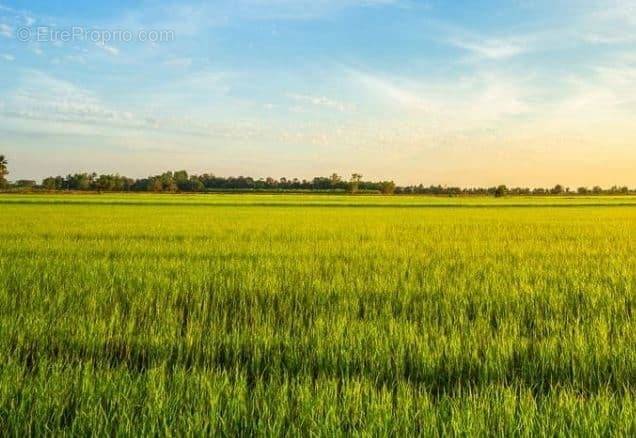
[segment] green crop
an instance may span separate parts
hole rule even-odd
[[[156,196],[144,195],[2,196],[0,204],[0,434],[14,436],[51,434],[194,435],[447,435],[636,435],[636,201],[632,198],[509,198],[505,199],[259,195]]]

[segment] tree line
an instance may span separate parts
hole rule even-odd
[[[436,185],[427,186],[423,185],[398,186],[392,181],[365,181],[362,175],[355,173],[348,179],[341,177],[335,173],[327,177],[320,176],[312,179],[282,178],[223,177],[212,174],[192,175],[184,170],[165,172],[161,174],[138,179],[114,174],[78,173],[61,176],[53,176],[45,178],[39,183],[33,180],[19,180],[11,183],[7,180],[8,164],[4,156],[0,156],[0,187],[19,191],[30,190],[63,191],[120,192],[148,192],[163,193],[236,192],[331,192],[354,193],[409,194],[455,196],[480,195],[499,197],[509,195],[561,195],[572,194],[587,195],[592,194],[597,195],[608,194],[619,195],[636,194],[636,190],[632,190],[624,186],[615,186],[607,189],[597,186],[591,188],[581,187],[574,190],[559,184],[549,188],[529,188],[500,186],[467,188]]]
[[[40,184],[33,180],[23,180],[14,182],[11,187],[16,188],[55,191],[152,192],[159,193],[233,191],[293,191],[356,192],[371,192],[387,194],[395,193],[397,186],[393,181],[364,181],[360,174],[353,174],[350,179],[345,179],[336,174],[326,177],[316,177],[310,180],[294,178],[256,178],[240,176],[236,177],[223,177],[212,174],[191,175],[185,170],[169,171],[158,175],[137,179],[115,174],[79,173],[62,176],[53,176],[44,178]]]

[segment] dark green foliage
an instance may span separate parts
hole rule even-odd
[[[224,191],[253,192],[263,191],[276,192],[305,192],[309,191],[324,192],[395,194],[412,194],[446,196],[493,196],[500,197],[508,194],[520,196],[533,195],[559,195],[570,191],[558,185],[551,189],[535,188],[509,188],[504,185],[487,188],[468,188],[440,186],[398,186],[392,181],[364,181],[361,174],[353,174],[350,181],[343,181],[341,177],[334,173],[329,177],[316,177],[311,180],[288,179],[284,178],[276,179],[271,177],[258,179],[250,177],[219,177],[212,174],[192,175],[183,170],[181,171],[169,172],[137,180],[119,175],[101,175],[84,173],[44,178],[41,187],[47,190],[126,192],[186,192],[190,193]],[[592,191],[593,194],[629,195],[633,192],[627,187],[614,186],[606,190],[596,186]],[[588,194],[587,190],[579,189],[575,194]]]
[[[495,190],[494,195],[499,198],[502,197],[506,196],[508,193],[508,188],[504,185],[499,185]]]
[[[9,174],[8,169],[8,162],[5,157],[4,155],[0,155],[0,188],[4,187],[6,185],[7,181],[6,176]]]

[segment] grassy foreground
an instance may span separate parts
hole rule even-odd
[[[481,199],[319,196],[214,195],[206,196],[0,196],[0,429],[3,435],[46,434],[233,435],[430,435],[453,434],[634,436],[636,430],[636,202],[631,198],[531,199]]]

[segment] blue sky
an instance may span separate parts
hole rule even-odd
[[[347,0],[243,0],[202,2],[132,1],[89,2],[71,1],[0,1],[0,151],[9,157],[13,180],[88,170],[142,176],[171,168],[228,175],[307,177],[335,172],[345,175],[358,172],[369,178],[391,178],[401,183],[479,185],[624,184],[636,186],[636,0],[483,1]],[[64,30],[78,33],[72,39],[51,38]],[[165,37],[157,41],[140,41],[152,31]],[[123,30],[133,37],[129,42],[121,39]]]

